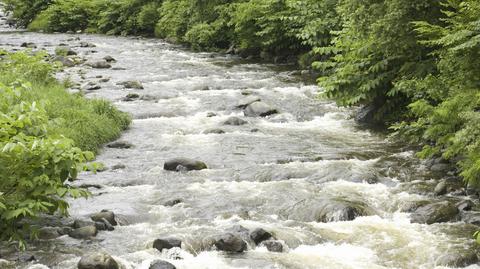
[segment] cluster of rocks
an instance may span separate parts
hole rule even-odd
[[[92,253],[94,254],[87,255],[81,258],[77,265],[77,269],[118,269],[123,268],[112,256],[105,253]],[[149,269],[175,269],[176,267],[172,264],[166,261],[162,260],[156,260],[150,263]]]

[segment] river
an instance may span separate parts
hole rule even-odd
[[[81,256],[96,251],[109,253],[126,268],[148,268],[150,261],[163,258],[181,269],[280,268],[285,269],[332,268],[442,268],[440,262],[446,254],[462,255],[475,247],[471,236],[475,228],[461,221],[428,225],[411,223],[411,208],[420,203],[456,199],[452,197],[433,197],[431,190],[443,175],[428,171],[426,163],[415,158],[414,152],[404,145],[390,141],[384,135],[359,126],[352,118],[354,110],[337,107],[333,102],[316,98],[321,89],[310,83],[286,66],[262,64],[222,54],[193,52],[157,39],[114,37],[95,35],[51,34],[32,33],[2,28],[0,35],[0,47],[9,50],[19,49],[20,43],[31,42],[51,52],[61,43],[69,44],[79,55],[88,59],[99,59],[109,55],[117,60],[110,69],[94,69],[82,65],[67,69],[58,76],[62,78],[68,77],[82,85],[92,81],[102,89],[87,92],[88,98],[105,98],[133,116],[133,123],[120,139],[133,145],[130,149],[104,148],[97,159],[111,169],[97,174],[83,172],[76,184],[94,184],[101,188],[91,188],[92,198],[71,201],[71,218],[88,218],[89,214],[105,209],[115,212],[120,224],[111,232],[101,231],[95,239],[82,241],[66,236],[32,243],[27,252],[35,255],[37,262],[53,269],[75,268]],[[282,253],[270,252],[264,247],[251,244],[246,252],[239,254],[228,254],[208,248],[208,239],[231,229],[240,229],[238,225],[250,230],[261,227],[273,234],[284,246]],[[236,104],[248,95],[256,96],[277,109],[280,113],[267,117],[245,117]],[[204,161],[210,169],[188,172],[170,172],[163,169],[164,162],[175,157],[186,157]],[[328,222],[316,222],[320,207],[328,211],[329,205],[335,209],[350,205],[363,215],[349,221],[342,221],[342,212],[331,212]],[[182,247],[160,252],[152,248],[153,239],[174,236],[184,241]],[[141,81],[144,90],[125,89],[116,83],[130,80]],[[239,126],[222,125],[232,115],[247,120],[247,124]],[[123,99],[129,93],[137,93],[144,98],[128,102]],[[31,263],[17,262],[16,268],[33,268]],[[78,47],[80,41],[96,44],[94,48]],[[225,133],[203,133],[211,128],[221,128]],[[164,204],[176,198],[181,202],[171,207]],[[98,82],[103,78],[109,78],[109,82]]]

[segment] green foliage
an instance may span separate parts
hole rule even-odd
[[[6,4],[6,10],[13,12],[13,17],[17,20],[17,24],[22,27],[28,26],[35,18],[38,14],[49,6],[54,0],[4,0],[6,1],[2,1]]]
[[[41,214],[59,213],[63,215],[68,214],[68,203],[64,200],[68,197],[78,198],[88,196],[87,192],[69,185],[67,179],[75,179],[78,173],[86,169],[85,163],[93,159],[93,152],[83,150],[96,151],[102,144],[118,137],[121,131],[127,127],[130,121],[127,115],[118,111],[108,102],[101,100],[88,100],[79,95],[70,95],[62,85],[52,78],[56,67],[44,61],[44,54],[30,55],[24,52],[12,53],[3,52],[0,61],[0,229],[0,240],[18,241],[23,247],[25,236],[35,236],[35,230],[30,227],[27,220],[36,218]]]

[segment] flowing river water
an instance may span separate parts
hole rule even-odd
[[[100,188],[91,188],[92,198],[71,201],[71,218],[88,218],[89,214],[108,209],[115,212],[120,224],[112,232],[102,231],[92,240],[77,240],[67,236],[32,243],[28,251],[38,259],[34,263],[16,262],[15,268],[48,268],[32,264],[42,264],[53,269],[74,268],[82,255],[98,251],[109,253],[126,268],[147,268],[152,260],[165,259],[181,269],[272,268],[369,268],[443,268],[440,261],[445,255],[476,251],[471,235],[476,228],[461,221],[428,225],[411,223],[409,210],[417,204],[429,201],[451,199],[434,197],[430,192],[443,175],[429,172],[425,163],[415,158],[413,151],[387,140],[385,136],[358,126],[352,118],[354,110],[339,108],[331,101],[323,101],[316,98],[321,89],[305,80],[286,67],[248,62],[232,56],[208,53],[195,53],[159,40],[89,35],[46,34],[17,31],[4,28],[0,34],[0,49],[15,50],[24,42],[34,42],[37,46],[51,52],[61,43],[66,43],[83,57],[96,60],[108,55],[118,60],[111,69],[94,69],[82,65],[68,69],[58,76],[82,83],[93,82],[102,89],[87,92],[87,97],[110,99],[119,109],[133,114],[133,123],[120,139],[134,145],[130,149],[104,148],[98,157],[109,169],[98,174],[83,173],[76,185],[93,184]],[[240,229],[239,225],[250,230],[262,228],[272,233],[285,246],[282,253],[270,252],[264,247],[251,244],[245,253],[229,254],[208,247],[208,239],[231,229]],[[247,117],[235,106],[247,94],[254,95],[278,109],[279,113],[268,117]],[[340,221],[340,215],[332,211],[328,222],[317,222],[315,217],[319,209],[331,204],[361,205],[362,216],[350,221]],[[170,172],[163,169],[164,161],[177,157],[186,157],[204,161],[210,169],[188,172]],[[153,239],[172,236],[183,240],[183,246],[160,252],[152,247]],[[128,90],[116,84],[127,79],[141,81],[145,90]],[[237,116],[249,122],[241,126],[224,126],[224,122],[231,116]],[[122,99],[129,93],[137,93],[144,98],[128,102]],[[204,134],[205,129],[221,128],[225,134]],[[94,48],[78,48],[79,41],[94,43]],[[164,205],[175,198],[182,202],[172,206]],[[110,78],[109,82],[100,82],[101,78]]]

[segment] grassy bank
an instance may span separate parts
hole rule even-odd
[[[22,241],[30,233],[35,232],[24,224],[23,220],[35,218],[42,213],[50,214],[55,213],[68,214],[68,204],[64,201],[68,197],[84,197],[88,195],[85,191],[69,185],[67,179],[75,179],[78,173],[86,168],[85,163],[93,159],[94,155],[101,145],[118,137],[122,131],[128,127],[130,120],[128,115],[119,111],[106,101],[100,100],[89,100],[78,94],[69,94],[64,85],[53,78],[56,66],[44,61],[46,55],[40,54],[33,56],[23,52],[13,53],[0,52],[0,150],[0,227],[1,233],[0,240]]]

